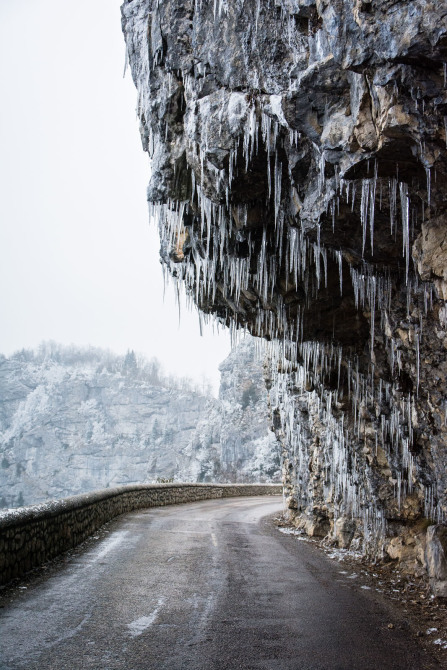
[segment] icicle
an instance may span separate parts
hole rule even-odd
[[[278,219],[279,211],[281,203],[281,193],[282,171],[282,163],[278,161],[277,153],[275,150],[274,180],[274,184],[275,188],[274,195],[275,226],[276,227]]]
[[[322,194],[324,189],[325,181],[325,161],[324,150],[321,150],[319,160],[318,183],[318,192],[321,197]]]
[[[427,186],[427,203],[429,209],[431,205],[431,168],[426,166],[425,170],[426,174]]]
[[[370,332],[371,338],[370,342],[371,350],[371,354],[373,354],[374,347],[375,325],[375,316],[376,294],[376,277],[373,276],[368,278],[368,294],[371,313],[371,317]]]
[[[370,184],[370,208],[369,212],[370,226],[370,234],[371,254],[375,253],[374,252],[374,229],[375,207],[376,192],[377,184],[378,166],[377,161],[375,161],[374,176]]]
[[[365,179],[362,182],[361,205],[360,214],[362,229],[362,256],[364,255],[366,240],[367,226],[369,203],[370,191],[369,184],[369,180]]]
[[[410,238],[409,225],[409,206],[408,185],[401,181],[399,184],[401,207],[402,224],[403,234],[403,256],[405,257],[406,273],[406,283],[408,286],[409,257],[410,258]]]
[[[398,183],[396,178],[392,177],[389,182],[390,202],[390,228],[391,236],[396,229],[397,205],[397,187]]]
[[[417,380],[416,389],[416,396],[418,397],[419,393],[420,373],[420,350],[419,333],[415,331],[416,351],[416,376]]]
[[[123,78],[125,78],[127,71],[129,62],[128,55],[128,51],[127,42],[125,45],[125,59],[123,71]]]

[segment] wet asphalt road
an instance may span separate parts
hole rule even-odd
[[[314,547],[277,531],[268,517],[282,508],[281,500],[277,497],[218,500],[137,511],[113,521],[101,538],[44,577],[30,581],[26,589],[18,587],[3,598],[0,620],[0,669],[5,670],[231,670],[242,669],[297,670],[420,670],[440,667],[421,651],[401,620],[371,593],[363,591],[341,573],[341,568]],[[397,626],[391,631],[387,626],[392,616]]]

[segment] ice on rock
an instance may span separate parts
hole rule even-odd
[[[232,92],[229,97],[227,112],[227,118],[231,135],[234,137],[239,137],[244,129],[244,125],[248,115],[248,107],[247,98],[245,94],[237,92]]]

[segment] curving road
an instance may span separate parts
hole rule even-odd
[[[56,570],[8,593],[3,598],[0,621],[0,669],[5,670],[257,670],[420,670],[440,667],[418,647],[402,621],[391,631],[387,625],[393,613],[375,599],[371,592],[362,591],[341,573],[340,566],[310,545],[278,532],[266,516],[282,510],[280,498],[225,499],[138,511],[115,520],[89,548],[77,552]]]

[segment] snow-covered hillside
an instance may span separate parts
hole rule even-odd
[[[253,340],[246,339],[221,365],[222,381],[219,400],[212,398],[206,389],[196,390],[189,381],[163,378],[158,362],[139,359],[131,352],[122,358],[98,349],[83,350],[50,344],[44,345],[36,352],[22,351],[8,358],[0,357],[0,507],[13,507],[121,484],[148,482],[161,478],[189,481],[269,481],[279,479],[279,458],[276,440],[268,428],[267,394],[262,377],[262,365],[255,360]]]

